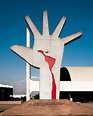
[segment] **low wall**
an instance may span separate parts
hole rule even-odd
[[[0,104],[4,104],[2,105],[7,104],[21,104],[21,101],[0,101]]]

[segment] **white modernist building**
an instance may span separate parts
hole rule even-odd
[[[70,75],[71,81],[60,81],[60,91],[93,91],[93,67],[66,67]],[[30,92],[35,91],[39,91],[39,81],[34,81],[30,80],[30,86],[31,84],[30,88]]]
[[[9,88],[13,88],[13,86],[6,85],[2,84],[0,84],[0,87]]]
[[[8,101],[10,98],[10,96],[13,96],[13,86],[6,85],[2,84],[0,84],[0,101]]]

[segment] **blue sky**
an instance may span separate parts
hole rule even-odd
[[[14,93],[18,93],[22,94],[22,92],[25,93],[25,65],[25,61],[23,60],[11,51],[10,48],[12,45],[16,44],[25,46],[26,44],[26,29],[27,25],[24,18],[27,15],[29,15],[40,32],[42,32],[42,14],[44,10],[48,10],[49,25],[50,33],[51,35],[53,31],[60,20],[62,16],[66,16],[67,18],[64,28],[60,35],[60,38],[64,37],[82,30],[82,37],[77,40],[65,46],[63,58],[62,66],[93,66],[93,15],[93,0],[0,0],[0,83],[5,84],[13,85],[14,89]],[[38,76],[39,72],[40,71],[36,70],[32,69],[32,75],[34,78]],[[33,37],[31,41],[33,44]]]

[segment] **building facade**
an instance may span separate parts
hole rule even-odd
[[[60,95],[60,99],[68,99],[72,98],[74,102],[75,101],[86,102],[93,101],[93,67],[62,67],[60,71],[60,77],[61,85],[60,90],[61,88]]]
[[[10,96],[13,96],[13,87],[12,86],[0,84],[0,101],[9,101],[10,100]]]

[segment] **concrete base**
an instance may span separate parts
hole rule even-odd
[[[22,104],[12,108],[1,113],[0,115],[8,115],[15,116],[13,115],[20,116],[18,115],[27,116],[34,116],[32,115],[37,116],[46,116],[44,115],[51,116],[67,115],[74,116],[72,115],[77,116],[77,115],[82,116],[80,115],[86,116],[86,115],[88,116],[93,115],[93,112],[92,111],[81,106],[80,104],[72,102],[68,100],[30,100],[30,101],[23,103]]]

